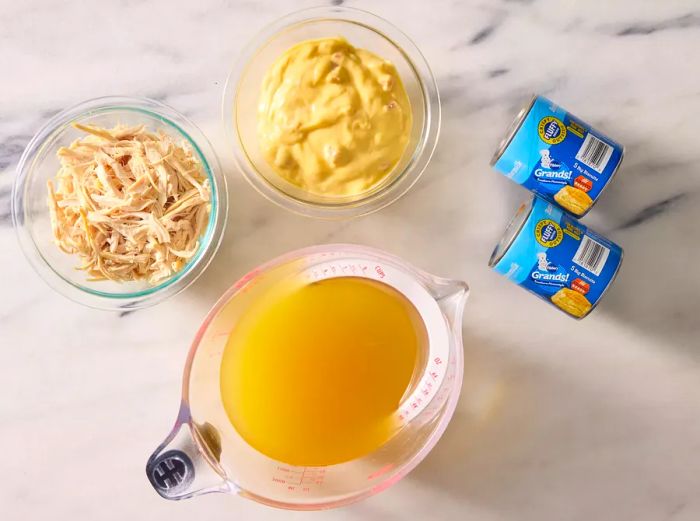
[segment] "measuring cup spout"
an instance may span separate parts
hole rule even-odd
[[[469,287],[466,282],[457,280],[440,279],[436,279],[431,286],[431,292],[442,312],[448,320],[452,329],[458,328],[461,330],[462,319],[464,307],[469,293]]]
[[[220,440],[216,431],[210,424],[198,425],[192,423],[188,406],[183,403],[175,425],[167,438],[150,457],[146,466],[147,477],[158,494],[167,499],[178,500],[213,492],[232,492],[231,487],[224,477],[224,474],[217,469],[200,447],[204,445],[205,449],[212,458],[217,458],[221,451]]]

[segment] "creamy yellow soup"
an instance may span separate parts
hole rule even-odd
[[[370,52],[354,47],[342,37],[303,41],[284,52],[273,64],[263,80],[258,109],[258,135],[262,153],[273,170],[284,179],[310,193],[323,196],[348,196],[360,194],[372,188],[388,176],[400,160],[408,145],[412,123],[412,111],[406,91],[394,65]]]

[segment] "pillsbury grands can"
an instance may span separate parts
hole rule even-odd
[[[583,318],[596,306],[616,277],[622,261],[623,251],[619,246],[589,229],[551,203],[535,196],[532,200],[521,205],[493,253],[489,262],[490,266],[517,284],[576,318]]]
[[[492,159],[491,164],[497,170],[541,197],[560,206],[565,210],[579,217],[585,215],[614,176],[623,159],[623,147],[544,97],[534,96],[518,115]]]

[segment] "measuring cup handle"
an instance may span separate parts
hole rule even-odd
[[[196,441],[187,405],[183,404],[174,427],[169,435],[150,457],[146,465],[146,473],[149,481],[158,494],[167,499],[174,500],[186,499],[198,495],[215,492],[227,492],[231,491],[228,483],[221,473],[215,470],[203,454]]]

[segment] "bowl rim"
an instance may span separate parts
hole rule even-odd
[[[222,118],[227,142],[232,146],[235,162],[243,176],[256,191],[275,204],[300,215],[328,220],[358,217],[380,210],[402,197],[418,180],[425,170],[436,148],[439,136],[441,120],[441,105],[436,79],[426,59],[412,40],[401,30],[385,19],[368,11],[342,6],[323,6],[304,9],[287,14],[264,27],[241,51],[224,84],[222,96]],[[315,202],[294,197],[269,181],[253,166],[239,131],[235,115],[239,85],[249,65],[260,49],[276,36],[292,27],[315,21],[336,21],[354,24],[375,33],[396,48],[413,71],[421,93],[425,115],[419,139],[408,162],[392,181],[377,190],[368,192],[366,197],[338,203]]]
[[[34,269],[50,287],[72,300],[93,308],[123,311],[151,306],[185,289],[204,271],[211,261],[221,242],[227,218],[228,196],[225,177],[222,173],[218,158],[211,144],[201,130],[185,116],[173,108],[159,101],[144,97],[120,96],[104,96],[86,100],[62,110],[46,121],[30,140],[22,154],[16,168],[16,176],[12,186],[11,205],[12,222],[22,251]],[[24,201],[29,180],[35,167],[35,161],[42,155],[45,144],[67,129],[73,121],[92,115],[116,112],[138,113],[159,121],[186,141],[191,147],[202,163],[205,174],[210,181],[212,188],[210,219],[196,255],[180,270],[159,284],[142,290],[117,293],[90,288],[70,280],[58,272],[43,255],[27,224],[27,213]]]

